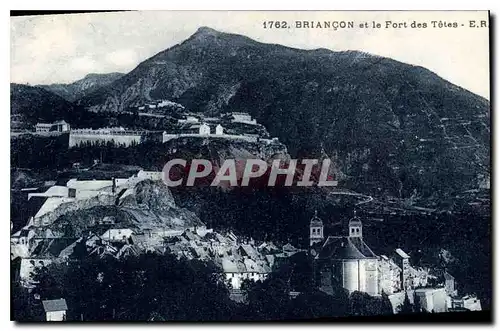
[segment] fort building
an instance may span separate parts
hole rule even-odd
[[[69,132],[70,130],[70,125],[66,121],[62,120],[51,123],[37,123],[35,127],[35,131],[38,133],[51,132]]]

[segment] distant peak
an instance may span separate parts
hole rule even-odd
[[[216,30],[209,27],[203,26],[199,28],[198,29],[195,34],[209,34],[211,35],[220,34],[220,32]]]
[[[221,32],[211,28],[209,27],[203,26],[198,28],[196,32],[189,38],[186,40],[192,42],[204,44],[208,43],[209,44],[215,40],[213,39],[218,39],[225,34]]]

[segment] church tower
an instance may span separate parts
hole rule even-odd
[[[356,214],[356,210],[354,210],[354,216],[349,222],[349,226],[348,224],[349,230],[349,237],[357,237],[362,238],[362,224],[361,220]]]
[[[315,213],[313,217],[310,222],[310,246],[312,246],[316,243],[320,243],[323,242],[324,238],[324,228],[322,220],[317,216],[317,211],[315,211]]]

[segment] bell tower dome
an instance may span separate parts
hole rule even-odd
[[[362,238],[362,224],[361,220],[356,214],[356,210],[354,210],[354,214],[353,218],[349,220],[349,225],[348,223],[349,231],[349,237],[358,237]]]
[[[310,222],[310,246],[312,246],[316,243],[318,243],[323,242],[324,238],[324,228],[322,220],[317,216],[317,210],[316,210],[314,215]]]

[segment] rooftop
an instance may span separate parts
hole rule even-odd
[[[53,124],[57,125],[58,124],[69,124],[64,120],[60,120],[53,123]]]
[[[316,258],[319,259],[327,259],[329,258],[338,259],[352,260],[378,258],[373,252],[360,237],[335,237],[329,236]]]
[[[56,186],[52,186],[42,193],[32,193],[28,194],[28,201],[31,197],[35,196],[44,197],[68,197],[68,187],[64,186],[54,185]]]
[[[222,267],[225,273],[234,273],[241,272],[244,271],[240,269],[236,263],[228,258],[223,258],[222,261]]]
[[[20,230],[19,235],[21,237],[27,237],[29,235],[30,229],[29,229],[24,228]]]
[[[33,250],[31,254],[32,256],[45,257],[60,257],[62,252],[67,248],[73,244],[79,239],[75,238],[47,238],[41,240]],[[71,250],[67,253],[71,254]]]
[[[403,249],[398,248],[395,250],[398,255],[405,259],[407,259],[411,257],[402,250]]]
[[[259,255],[257,251],[256,251],[252,245],[244,244],[243,245],[242,243],[241,248],[246,255],[250,257],[256,257]]]
[[[289,243],[288,243],[282,247],[283,251],[295,251],[298,249],[296,248],[292,245]]]
[[[349,225],[358,224],[362,224],[362,222],[360,218],[356,216],[355,216],[349,220]]]
[[[445,290],[444,288],[419,288],[414,290],[416,291],[414,292],[419,293],[434,293],[442,291],[446,291]]]
[[[445,270],[444,275],[445,279],[448,280],[453,280],[454,278],[453,276],[446,271]]]
[[[42,301],[43,307],[46,313],[47,312],[64,311],[68,309],[65,299],[56,299],[54,300],[46,300]]]
[[[83,180],[71,179],[67,182],[66,187],[71,188],[82,190],[100,190],[106,187],[109,187],[113,185],[113,181],[111,180]]]
[[[315,213],[313,217],[311,218],[310,222],[310,226],[323,226],[323,222],[317,215],[317,211],[315,211]]]

